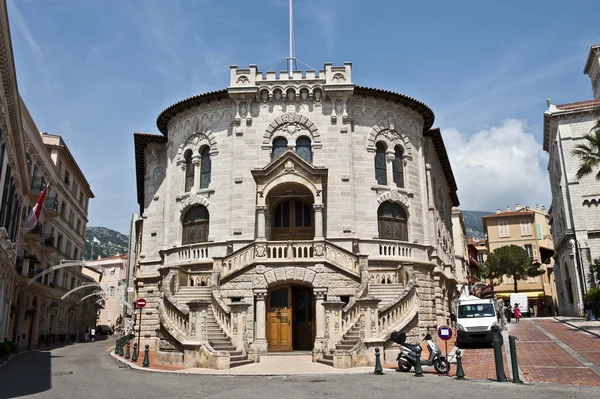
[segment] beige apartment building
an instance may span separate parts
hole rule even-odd
[[[508,207],[506,211],[497,210],[496,214],[489,215],[482,218],[484,230],[487,235],[487,253],[492,253],[498,248],[509,245],[518,245],[525,249],[536,263],[540,264],[545,273],[536,277],[531,277],[525,280],[519,280],[517,286],[518,292],[527,294],[531,314],[540,316],[554,314],[557,308],[557,302],[553,270],[554,262],[552,255],[554,254],[552,238],[549,225],[549,216],[545,207],[532,209],[528,207],[521,207],[518,203],[513,211]],[[502,280],[494,289],[497,297],[507,300],[514,291],[514,282],[512,277],[504,276]]]
[[[105,301],[104,306],[98,313],[96,325],[104,325],[115,326],[121,323],[122,318],[126,316],[125,309],[129,304],[125,301],[126,291],[126,283],[128,259],[128,254],[118,255],[105,258],[98,257],[98,260],[84,262],[86,267],[95,270],[99,272],[101,276],[98,281],[102,290],[105,294]]]

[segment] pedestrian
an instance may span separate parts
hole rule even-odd
[[[514,310],[514,315],[517,323],[519,323],[519,320],[521,316],[521,313],[519,308],[519,304],[517,303],[515,303]]]
[[[96,331],[94,327],[93,326],[90,330],[90,335],[92,343],[93,342],[95,341],[95,335]]]
[[[505,308],[505,312],[507,323],[511,324],[512,314],[512,309],[510,305],[507,305]]]

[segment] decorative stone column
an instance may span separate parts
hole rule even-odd
[[[359,299],[356,300],[360,308],[360,336],[365,341],[372,339],[378,339],[379,328],[378,317],[378,305],[381,300],[370,297]]]
[[[208,300],[194,300],[187,302],[189,308],[188,321],[188,334],[190,339],[199,341],[199,343],[206,343],[208,339],[207,334],[207,314],[212,301]]]
[[[267,206],[256,206],[257,216],[257,240],[264,241],[266,241],[266,218]]]
[[[239,302],[228,304],[231,311],[231,335],[232,341],[236,349],[245,353],[247,352],[247,330],[246,325],[248,312],[248,308],[251,306],[249,303]]]
[[[391,151],[388,147],[388,149],[386,152],[386,163],[387,185],[390,186],[395,186],[394,182],[393,171],[393,162],[395,159],[395,153],[392,147]]]
[[[327,288],[314,288],[314,294],[316,299],[315,303],[316,321],[316,336],[314,348],[314,351],[320,352],[324,351],[326,346],[325,337],[325,321],[325,308],[323,307],[323,303],[327,292]]]
[[[323,302],[323,305],[325,313],[325,328],[326,350],[333,350],[337,344],[342,340],[342,311],[345,304],[341,301],[335,300]]]
[[[193,186],[194,190],[198,190],[200,187],[201,162],[201,155],[198,153],[194,153],[192,156],[192,164],[194,168],[194,181]]]
[[[267,294],[267,289],[254,289],[254,293],[256,298],[256,326],[254,330],[254,334],[255,334],[253,342],[251,346],[254,350],[257,350],[260,354],[264,354],[267,352],[268,346],[266,338],[266,306],[265,302]]]
[[[323,239],[323,216],[324,204],[315,204],[313,205],[314,215],[315,234],[314,239],[316,239],[314,240]]]

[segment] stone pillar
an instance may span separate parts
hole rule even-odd
[[[268,346],[266,338],[266,306],[265,302],[267,294],[267,289],[254,289],[254,293],[256,298],[256,326],[254,330],[254,338],[252,348],[256,350],[261,354],[267,353]]]
[[[336,301],[327,301],[323,302],[323,305],[325,313],[325,335],[327,350],[333,350],[337,344],[342,340],[342,311],[344,306],[344,302],[335,300]]]
[[[208,341],[207,332],[207,314],[212,301],[208,300],[194,300],[187,302],[189,308],[188,321],[188,335],[191,340],[196,340],[201,343],[205,343]]]
[[[266,241],[266,218],[267,206],[256,206],[257,216],[257,240]]]
[[[323,239],[323,216],[324,204],[315,204],[313,205],[314,215],[315,234],[314,238],[315,240],[319,239]]]
[[[326,343],[325,340],[325,321],[325,309],[323,305],[327,288],[314,288],[314,294],[316,299],[315,303],[316,321],[316,336],[314,348],[315,351],[321,352],[325,350]]]
[[[192,164],[194,168],[194,181],[193,186],[194,190],[198,190],[200,188],[201,160],[201,155],[198,153],[194,153],[192,156]]]
[[[237,350],[247,353],[247,330],[246,325],[248,312],[248,308],[251,306],[249,303],[239,302],[228,304],[231,311],[231,335],[232,341]]]
[[[390,186],[394,187],[395,185],[393,177],[393,162],[395,159],[395,153],[393,148],[391,149],[387,148],[389,149],[386,152],[386,167],[387,181],[387,185]]]
[[[360,313],[361,313],[359,322],[361,327],[360,332],[360,336],[365,341],[376,339],[378,339],[379,332],[378,311],[378,305],[381,300],[370,297],[359,299],[356,300],[360,308]]]

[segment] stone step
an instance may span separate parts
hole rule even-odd
[[[325,354],[324,356],[323,354],[323,359],[333,361],[333,355],[331,354]]]
[[[341,341],[341,345],[346,345],[353,346],[359,341],[357,340],[350,340],[344,339]]]
[[[220,351],[231,352],[236,350],[235,346],[230,345],[218,344],[212,345],[211,343],[211,345],[216,351]]]
[[[247,360],[242,360],[230,361],[230,368],[241,366],[249,364],[254,363],[254,361],[249,359],[245,359]]]
[[[345,350],[350,350],[352,349],[354,345],[347,345],[341,344],[336,346],[336,349]]]
[[[240,351],[231,351],[229,352],[230,356],[238,356],[242,355],[242,352]]]
[[[232,355],[230,352],[230,363],[233,362],[243,360],[247,360],[247,355],[241,355],[243,354],[237,355]]]
[[[230,342],[229,338],[218,338],[214,339],[208,338],[209,342],[210,342],[211,346],[222,344],[227,345],[231,345],[231,340]]]
[[[330,360],[322,358],[320,359],[318,359],[317,362],[318,362],[325,365],[333,367],[333,359]]]

